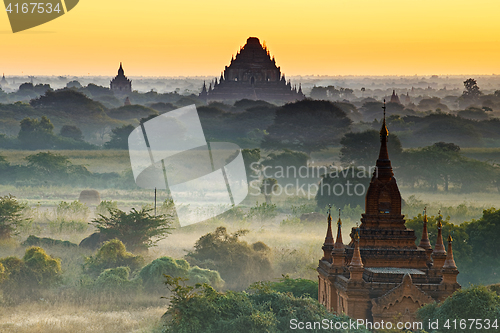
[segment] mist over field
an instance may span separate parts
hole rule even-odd
[[[329,204],[335,229],[339,207],[344,245],[351,242],[350,231],[360,223],[366,191],[380,147],[379,134],[386,99],[389,154],[402,197],[407,227],[416,230],[416,244],[420,241],[424,208],[429,218],[429,236],[433,246],[436,240],[438,214],[443,215],[443,236],[453,235],[455,260],[459,270],[458,281],[463,286],[484,285],[495,291],[500,283],[498,240],[500,231],[500,76],[430,76],[394,77],[329,77],[311,76],[291,77],[292,84],[300,84],[307,99],[289,103],[248,100],[208,103],[198,96],[204,81],[208,84],[214,77],[153,78],[132,76],[134,91],[127,95],[129,102],[107,88],[110,77],[33,77],[9,77],[0,92],[0,332],[162,332],[175,315],[167,309],[193,294],[196,284],[205,284],[207,295],[246,295],[225,292],[272,293],[291,292],[290,299],[317,306],[317,263],[322,258]],[[241,147],[249,185],[249,196],[240,204],[211,219],[181,228],[174,203],[168,190],[155,191],[136,186],[128,152],[128,136],[134,128],[166,112],[195,103],[207,142],[233,142]],[[177,287],[186,294],[171,291]]]

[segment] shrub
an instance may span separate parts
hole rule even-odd
[[[268,220],[275,218],[278,214],[277,210],[277,206],[274,204],[269,204],[266,202],[259,205],[257,201],[255,206],[250,208],[248,215],[248,218],[257,220],[262,222]]]
[[[55,259],[50,256],[40,247],[33,246],[27,249],[23,258],[24,265],[28,270],[30,274],[30,279],[36,279],[38,285],[47,287],[59,281],[61,272],[61,266],[60,259]]]
[[[130,271],[130,267],[119,267],[115,268],[111,268],[107,269],[100,273],[98,277],[92,285],[96,291],[103,292],[125,292],[129,293],[131,292],[136,293],[141,290],[141,280],[139,279],[129,280]]]
[[[18,233],[17,230],[24,222],[28,221],[28,219],[24,218],[22,213],[26,206],[26,205],[17,201],[14,196],[9,194],[0,198],[0,240],[7,240]]]
[[[140,250],[146,250],[160,240],[165,238],[171,228],[170,226],[173,220],[173,216],[161,215],[154,216],[150,214],[152,209],[148,207],[144,207],[138,212],[134,207],[129,214],[117,209],[109,209],[109,216],[99,215],[99,217],[93,220],[92,224],[98,228],[100,232],[105,235],[107,239],[116,238],[122,241],[131,251]]]
[[[140,256],[135,256],[131,253],[127,252],[124,244],[120,240],[114,239],[104,243],[94,256],[90,256],[85,259],[84,268],[84,272],[97,276],[104,270],[110,268],[125,267],[129,267],[131,271],[138,269],[144,264],[144,259]]]
[[[318,281],[314,281],[300,278],[296,279],[293,279],[286,275],[278,282],[272,282],[268,284],[271,290],[284,293],[289,292],[296,297],[301,297],[308,296],[314,299],[318,299]]]
[[[245,230],[240,230],[232,234],[228,233],[225,227],[218,227],[213,233],[209,233],[201,237],[195,244],[195,250],[187,255],[186,259],[191,265],[195,265],[204,268],[218,271],[229,289],[237,288],[242,289],[246,288],[250,283],[269,278],[273,273],[269,257],[270,249],[262,243],[253,246],[244,241],[240,241],[239,237],[244,235],[249,231]]]
[[[119,209],[118,208],[118,203],[115,201],[108,201],[104,200],[99,203],[95,210],[96,215],[102,215],[108,217],[110,217],[110,211]]]
[[[303,322],[313,322],[325,319],[335,322],[340,321],[349,321],[348,316],[329,313],[326,308],[316,300],[309,298],[299,298],[292,295],[274,291],[262,285],[252,289],[250,293],[228,291],[224,293],[216,291],[208,285],[193,287],[183,285],[184,279],[167,276],[166,284],[172,292],[170,307],[164,316],[166,332],[186,333],[191,332],[202,333],[223,332],[227,333],[246,332],[291,332],[291,320],[296,319]],[[369,332],[363,329],[349,330],[354,333]],[[342,330],[328,330],[331,332],[340,333]],[[311,332],[319,332],[324,330],[311,330]]]
[[[74,201],[70,203],[65,202],[61,201],[56,208],[56,214],[58,219],[74,219],[76,218],[82,220],[86,220],[90,214],[90,210],[88,206],[78,201]]]
[[[433,332],[481,332],[484,330],[469,329],[470,321],[467,319],[482,319],[483,324],[485,319],[489,319],[492,326],[500,311],[500,297],[494,292],[483,286],[475,286],[457,291],[450,297],[439,303],[433,303],[423,306],[417,313],[418,317],[425,323],[439,319],[439,329]],[[459,327],[460,320],[466,320],[467,324],[465,329]],[[447,320],[449,320],[450,328],[443,328]],[[455,328],[452,321],[457,319],[457,327]]]
[[[221,279],[220,275],[217,271],[206,269],[199,268],[198,266],[193,266],[195,267],[190,268],[188,272],[187,277],[192,284],[206,284],[218,289],[224,287],[224,280]]]
[[[1,258],[0,263],[3,267],[7,278],[1,287],[5,296],[9,299],[20,299],[24,298],[37,297],[40,290],[48,288],[56,284],[60,281],[62,272],[60,259],[57,259],[50,256],[40,247],[31,247],[27,249],[23,258],[11,257]]]
[[[20,245],[25,246],[55,246],[72,247],[76,247],[79,245],[69,242],[70,241],[65,241],[49,238],[40,238],[33,235],[31,235]]]
[[[220,288],[225,284],[218,272],[207,269],[202,269],[198,267],[191,267],[187,261],[182,259],[175,259],[168,257],[162,257],[155,260],[141,269],[139,276],[142,279],[145,289],[152,292],[159,290],[164,280],[164,275],[168,275],[174,277],[188,278],[192,284],[201,283],[206,283],[216,288]]]
[[[2,263],[0,263],[0,285],[6,278],[6,274],[5,269]]]

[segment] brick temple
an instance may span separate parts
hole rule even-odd
[[[300,100],[305,97],[300,86],[292,86],[290,81],[286,81],[285,76],[277,65],[274,57],[271,58],[270,53],[266,46],[261,44],[258,38],[251,36],[237,54],[236,57],[232,57],[230,65],[226,67],[219,79],[216,78],[210,83],[208,89],[205,82],[199,97],[207,101],[224,101],[229,100],[234,101],[244,99],[261,100],[281,102],[286,102]]]
[[[422,237],[417,247],[414,230],[406,229],[404,216],[401,212],[401,198],[389,157],[387,146],[388,130],[386,126],[384,105],[384,118],[380,134],[381,145],[375,171],[372,177],[365,199],[365,212],[362,216],[360,227],[352,228],[350,244],[344,245],[342,241],[340,213],[338,222],[336,241],[334,241],[332,230],[332,219],[329,212],[327,234],[322,248],[324,253],[317,269],[319,276],[319,301],[331,312],[344,313],[353,318],[368,320],[374,322],[401,320],[407,321],[415,320],[416,311],[425,304],[444,300],[461,287],[457,282],[458,271],[453,258],[451,235],[448,239],[448,252],[443,243],[441,216],[439,215],[437,240],[433,250],[429,241],[427,227],[427,216],[424,212]]]
[[[132,81],[127,78],[124,74],[124,69],[123,71],[122,63],[120,63],[120,66],[118,70],[118,75],[111,81],[110,82],[110,89],[116,94],[127,94],[132,92]]]

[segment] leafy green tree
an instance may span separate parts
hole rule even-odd
[[[55,174],[65,172],[71,163],[67,157],[62,155],[50,152],[42,152],[28,156],[24,159],[28,162],[29,167],[39,170],[47,174]]]
[[[30,82],[25,82],[27,83],[24,83],[19,86],[19,90],[32,90],[34,89],[34,85]]]
[[[78,89],[82,88],[82,86],[79,81],[75,80],[71,81],[66,84],[66,88],[74,88]]]
[[[158,292],[164,281],[164,275],[168,275],[174,277],[188,278],[190,286],[199,283],[206,283],[215,288],[219,289],[223,287],[224,283],[218,272],[207,269],[202,269],[198,267],[191,267],[187,261],[182,259],[174,259],[170,257],[160,257],[141,269],[139,276],[143,280],[143,285],[147,291],[154,292]]]
[[[413,136],[419,139],[412,143],[416,146],[432,145],[433,143],[442,141],[449,142],[453,142],[461,147],[476,147],[482,145],[482,135],[483,129],[476,128],[477,124],[473,121],[450,114],[442,113],[433,113],[421,118],[414,116],[407,116],[403,118],[406,123],[413,123],[412,128]]]
[[[40,247],[31,247],[27,249],[23,258],[12,257],[0,258],[0,264],[4,267],[7,277],[6,281],[1,286],[4,296],[8,299],[13,300],[17,300],[25,298],[39,297],[39,291],[53,286],[61,281],[62,272],[60,259],[57,259],[50,256]]]
[[[418,310],[418,317],[424,323],[431,321],[439,320],[439,329],[430,331],[436,333],[453,332],[462,333],[483,332],[492,330],[497,332],[498,328],[498,315],[500,312],[500,297],[494,292],[483,286],[474,286],[469,288],[459,290],[439,304],[435,303],[428,304]],[[476,326],[476,322],[480,322],[481,326]],[[486,329],[487,322],[489,322],[489,329]],[[470,320],[475,320],[472,326]],[[452,321],[456,320],[456,326]],[[449,326],[445,327],[447,321]],[[423,329],[428,329],[425,325]]]
[[[371,177],[366,168],[349,167],[345,169],[336,169],[323,175],[319,183],[319,189],[316,194],[315,200],[319,209],[323,209],[329,205],[334,205],[337,207],[343,207],[347,205],[354,208],[354,207],[358,206],[364,207],[365,199],[365,195],[369,185]]]
[[[434,145],[418,149],[411,149],[404,152],[401,158],[401,166],[398,171],[400,179],[412,186],[419,182],[423,182],[434,191],[438,191],[438,185],[442,185],[447,192],[451,183],[453,184],[463,192],[466,193],[484,190],[485,188],[494,186],[499,178],[499,174],[500,170],[496,167],[485,162],[468,158],[460,154],[459,147],[451,143],[438,142]]]
[[[108,239],[116,238],[123,242],[131,251],[144,251],[153,246],[159,241],[167,237],[170,232],[173,216],[161,215],[155,216],[151,215],[152,209],[147,207],[143,207],[139,211],[134,208],[129,213],[116,209],[109,209],[109,216],[102,215],[90,222]]]
[[[310,96],[312,99],[321,100],[336,99],[340,97],[340,91],[335,88],[335,87],[330,85],[330,86],[325,87],[319,86],[320,87],[314,86],[311,91]]]
[[[373,100],[367,100],[367,101],[363,103],[362,108],[361,106],[360,111],[363,115],[365,120],[368,121],[372,121],[375,119],[381,119],[383,114],[382,111],[383,103],[379,101]]]
[[[84,270],[86,273],[97,276],[106,269],[121,267],[127,267],[134,271],[138,269],[144,265],[144,259],[140,256],[135,256],[131,253],[127,252],[124,244],[117,239],[113,239],[104,243],[94,256],[90,256],[85,259]]]
[[[483,211],[483,215],[480,219],[462,223],[458,225],[449,222],[449,216],[443,221],[443,226],[442,230],[444,239],[451,234],[453,238],[453,251],[455,260],[460,273],[457,280],[463,285],[474,284],[491,284],[500,282],[500,255],[497,243],[497,240],[500,235],[500,210],[496,210],[492,208]],[[407,220],[406,224],[408,228],[415,230],[416,242],[418,244],[421,238],[423,223],[422,215],[419,215],[411,219]],[[436,241],[437,233],[437,222],[436,217],[432,216],[428,218],[428,229],[430,242],[434,245]]]
[[[130,134],[135,128],[133,125],[121,125],[123,126],[112,129],[111,137],[110,141],[106,142],[103,146],[107,149],[128,149],[128,138]]]
[[[27,206],[23,203],[19,203],[15,198],[15,197],[9,194],[0,198],[0,241],[10,239],[14,235],[18,234],[18,230],[21,225],[30,219],[23,216],[23,211]]]
[[[93,83],[90,83],[85,87],[78,90],[83,93],[92,97],[107,96],[105,95],[112,96],[113,92],[107,87],[100,86]]]
[[[33,89],[37,94],[42,95],[46,93],[48,91],[53,91],[49,84],[38,84],[34,86]]]
[[[102,121],[105,116],[104,107],[99,103],[92,100],[85,95],[73,89],[62,89],[64,90],[52,91],[47,91],[44,95],[30,101],[30,105],[35,109],[46,112],[49,110],[54,111],[77,118],[85,118],[86,120],[90,118],[96,118],[101,121]]]
[[[109,214],[110,210],[114,210],[118,209],[118,202],[114,201],[112,201],[102,200],[97,207],[96,206],[95,213],[98,215],[102,215],[109,216]]]
[[[318,281],[314,281],[300,278],[294,279],[290,278],[287,274],[277,282],[269,282],[268,285],[270,289],[278,292],[285,293],[290,292],[296,297],[303,297],[308,296],[316,300],[318,299]]]
[[[325,319],[334,323],[338,321],[349,321],[348,316],[329,313],[326,308],[317,301],[308,297],[296,297],[290,294],[273,291],[266,285],[256,285],[251,289],[250,293],[229,291],[225,292],[217,292],[208,285],[186,286],[184,278],[167,276],[166,285],[172,293],[170,297],[170,307],[164,316],[166,332],[187,333],[214,333],[218,332],[235,333],[243,331],[251,333],[270,332],[286,332],[293,331],[290,326],[293,319],[305,322],[321,321]],[[363,329],[353,329],[351,333],[369,333]],[[332,328],[329,332],[339,333],[343,331]],[[319,332],[324,330],[311,328],[310,332]]]
[[[78,141],[82,141],[83,139],[83,134],[81,130],[78,127],[70,125],[64,125],[61,129],[59,134],[63,137],[72,139]]]
[[[35,118],[24,118],[20,123],[20,130],[18,136],[19,141],[22,143],[25,148],[30,149],[41,149],[53,146],[55,141],[55,136],[53,132],[54,126],[51,122],[46,116],[42,116],[40,121]]]
[[[345,134],[340,141],[341,146],[340,153],[341,157],[340,158],[345,165],[365,166],[366,167],[375,165],[380,149],[380,135],[378,131],[374,130],[368,130],[363,132],[357,133],[350,132]],[[402,145],[398,137],[393,134],[389,134],[388,141],[388,149],[390,157],[393,162],[398,160],[403,150]]]
[[[328,101],[304,100],[286,104],[276,111],[276,116],[272,125],[266,130],[269,134],[265,138],[261,145],[262,148],[269,149],[281,149],[285,148],[302,151],[308,153],[321,150],[336,143],[348,129],[352,122],[343,111],[332,103]]]
[[[485,120],[489,118],[489,116],[486,111],[480,108],[473,107],[469,107],[465,110],[457,111],[457,115],[463,118],[465,118],[475,120]]]
[[[96,280],[87,287],[91,287],[91,291],[101,293],[114,294],[125,293],[129,295],[132,294],[136,294],[142,291],[141,279],[134,279],[130,280],[130,275],[131,269],[128,267],[117,267],[115,268],[110,268],[106,269],[100,273]]]
[[[266,202],[259,205],[256,201],[256,205],[250,208],[247,217],[251,219],[254,219],[261,222],[271,220],[277,216],[278,214],[277,208],[276,204],[271,204]],[[272,184],[273,182],[272,181],[268,184]],[[268,188],[272,186],[267,186]]]
[[[470,78],[463,82],[464,84],[465,89],[462,96],[473,99],[477,99],[478,97],[482,95],[482,93],[479,88],[475,79]]]
[[[470,253],[470,260],[465,267],[467,273],[465,277],[472,283],[490,284],[500,282],[500,249],[498,245],[498,240],[500,236],[500,211],[493,208],[483,210],[483,216],[479,219],[461,224],[465,232],[469,237],[468,244],[471,248]]]
[[[259,242],[251,245],[246,242],[238,239],[249,231],[245,230],[240,230],[232,234],[228,233],[226,227],[218,227],[214,232],[206,234],[196,241],[195,245],[195,249],[186,256],[186,260],[191,264],[204,268],[218,271],[221,277],[226,283],[226,287],[230,289],[243,289],[252,283],[260,280],[269,278],[273,272],[269,258],[270,249],[266,246],[262,246],[263,243]]]

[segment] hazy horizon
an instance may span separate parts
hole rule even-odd
[[[496,33],[500,28],[497,16],[500,5],[497,1],[483,0],[472,3],[465,1],[421,1],[417,3],[386,0],[375,2],[364,0],[353,2],[331,2],[317,1],[305,3],[295,0],[270,2],[259,0],[250,5],[222,0],[208,3],[201,1],[177,2],[150,2],[140,5],[136,2],[111,0],[106,2],[87,0],[62,17],[30,30],[12,34],[6,13],[0,21],[3,51],[0,55],[0,73],[39,75],[73,73],[72,75],[114,75],[119,62],[123,62],[128,76],[168,76],[219,75],[249,36],[257,37],[265,43],[286,76],[315,74],[334,75],[404,75],[482,73],[486,75],[500,72],[500,43]]]

